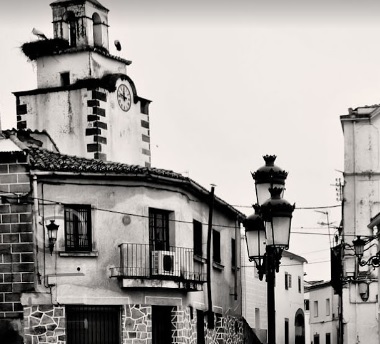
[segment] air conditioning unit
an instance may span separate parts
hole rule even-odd
[[[167,251],[152,251],[152,275],[159,276],[179,276],[180,273],[178,261],[175,252]]]

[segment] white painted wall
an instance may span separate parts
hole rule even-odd
[[[124,243],[149,243],[149,225],[148,216],[150,207],[172,211],[172,220],[191,222],[197,220],[207,224],[209,214],[208,205],[193,195],[173,187],[161,184],[142,182],[112,182],[110,178],[99,181],[88,179],[85,186],[77,179],[66,180],[62,177],[56,180],[68,184],[50,185],[39,178],[38,195],[45,199],[63,203],[90,204],[95,208],[92,212],[93,234],[93,245],[98,257],[62,256],[58,253],[64,251],[64,232],[63,207],[59,205],[52,206],[45,202],[45,206],[40,205],[39,213],[46,222],[53,217],[59,226],[57,242],[52,256],[42,248],[47,246],[46,231],[41,224],[37,224],[37,241],[39,246],[38,267],[43,281],[48,274],[75,273],[78,267],[85,275],[81,277],[61,277],[56,279],[56,284],[52,289],[53,302],[64,304],[78,303],[93,304],[124,304],[128,303],[147,304],[147,298],[166,298],[166,302],[178,302],[184,305],[191,305],[197,309],[207,310],[207,289],[205,283],[202,291],[185,293],[177,289],[147,288],[138,290],[121,288],[120,284],[116,278],[110,278],[110,268],[120,266],[120,257],[119,244]],[[235,273],[231,265],[231,238],[235,238],[235,219],[227,217],[216,209],[214,213],[214,227],[221,233],[221,262],[225,268],[219,270],[212,267],[212,293],[214,310],[224,314],[241,315],[241,291],[240,278],[238,274],[237,301],[234,297]],[[193,223],[173,222],[171,234],[173,246],[193,248]],[[203,225],[203,257],[206,258],[207,226]],[[133,214],[137,216],[130,216],[130,222],[123,221],[124,215],[116,212]],[[40,303],[43,295],[38,294],[42,297],[31,298],[28,302]],[[43,294],[49,290],[40,285],[37,290]],[[23,298],[28,301],[28,294]],[[97,210],[98,209],[108,210],[113,212]],[[218,224],[230,227],[219,227]],[[240,260],[240,249],[237,254]]]

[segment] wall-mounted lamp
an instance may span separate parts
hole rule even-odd
[[[49,244],[49,249],[52,256],[52,254],[57,238],[57,232],[59,227],[60,226],[55,224],[55,220],[50,220],[50,223],[47,225],[46,226],[48,234]]]
[[[375,268],[380,266],[380,251],[375,254],[377,255],[372,256],[366,261],[361,258],[363,258],[364,250],[365,252],[364,246],[371,241],[377,237],[365,237],[363,238],[359,236],[357,236],[357,238],[353,240],[353,243],[355,254],[359,261],[358,262],[360,266],[370,265]]]
[[[359,289],[359,293],[362,300],[366,302],[368,300],[369,296],[369,284],[365,282],[360,282],[358,285]]]

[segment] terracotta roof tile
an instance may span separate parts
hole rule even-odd
[[[169,170],[154,168],[150,168],[137,165],[131,165],[113,162],[105,162],[101,160],[90,159],[58,153],[35,147],[28,150],[30,157],[30,164],[32,168],[44,171],[66,172],[81,173],[101,173],[124,174],[140,174],[161,176],[166,177],[183,180],[190,180],[187,177]]]

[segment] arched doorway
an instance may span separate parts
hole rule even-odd
[[[302,309],[298,309],[295,315],[295,344],[305,344],[305,326],[304,313]]]

